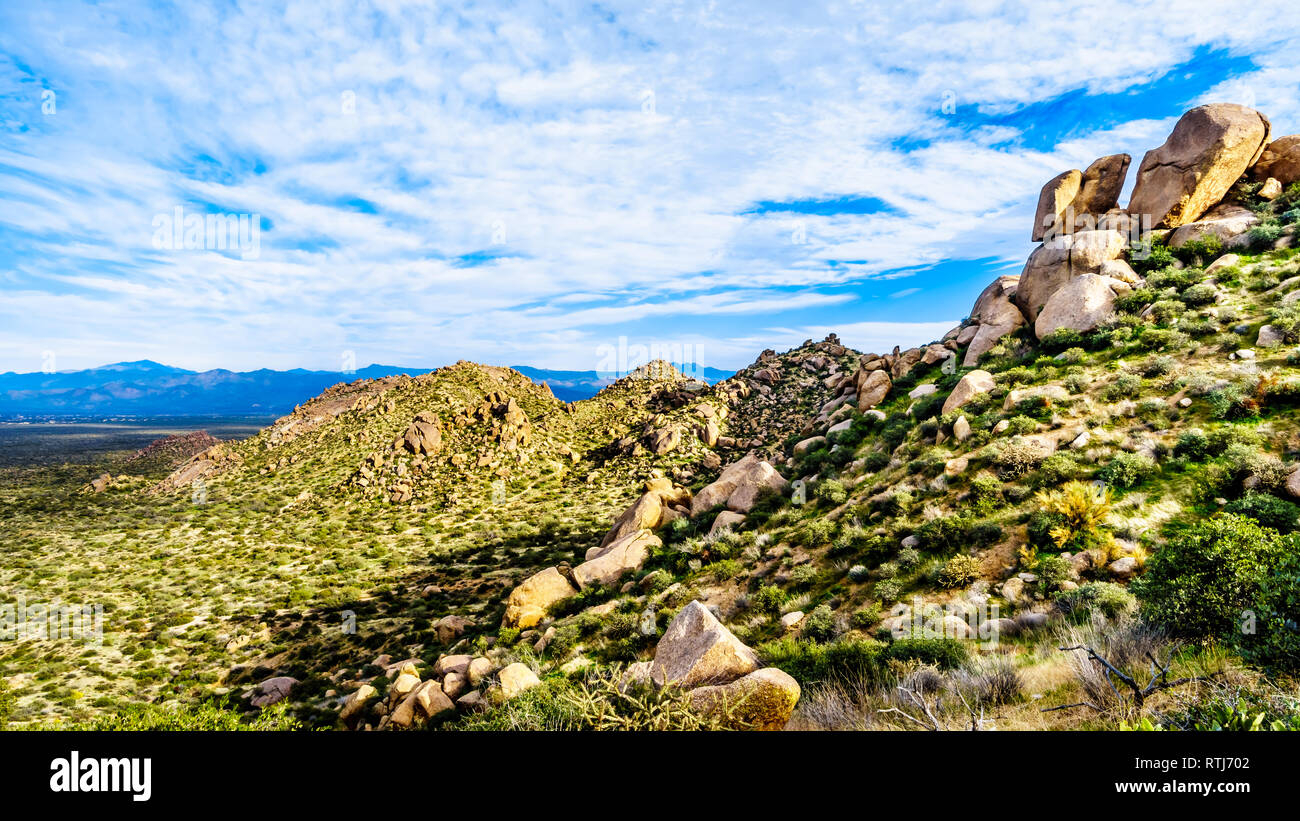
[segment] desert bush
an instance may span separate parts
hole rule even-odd
[[[1018,437],[1013,439],[997,441],[991,448],[991,460],[1002,478],[1009,480],[1022,477],[1036,469],[1042,462],[1045,457],[1043,449]]]
[[[979,578],[980,572],[980,562],[972,556],[958,555],[949,559],[944,565],[939,575],[939,584],[946,588],[958,588],[967,586]]]
[[[1187,347],[1190,343],[1191,339],[1189,335],[1177,329],[1167,328],[1143,327],[1140,338],[1136,342],[1137,347],[1143,350],[1153,351],[1162,350],[1173,350]]]
[[[1232,514],[1221,514],[1174,530],[1166,544],[1148,560],[1145,574],[1132,585],[1142,604],[1142,612],[1152,622],[1165,626],[1174,634],[1196,639],[1236,635],[1245,611],[1255,604],[1261,584],[1281,554],[1280,538],[1276,531],[1262,528],[1252,519]]]
[[[1091,647],[1116,668],[1138,681],[1147,682],[1151,676],[1151,657],[1166,659],[1171,655],[1172,643],[1168,635],[1161,629],[1136,619],[1128,619],[1115,623],[1099,620],[1066,628],[1060,638],[1060,645]],[[1116,688],[1106,669],[1081,652],[1076,651],[1068,654],[1069,663],[1086,701],[1107,711],[1125,709],[1131,706],[1127,701],[1128,692]]]
[[[1098,473],[1098,478],[1110,486],[1126,489],[1135,487],[1158,472],[1157,464],[1148,457],[1140,454],[1121,452],[1114,455],[1111,460]]]
[[[1202,307],[1216,303],[1218,296],[1218,292],[1215,286],[1209,283],[1200,283],[1191,286],[1184,290],[1180,296],[1181,302],[1190,307]]]
[[[750,607],[758,612],[770,615],[777,615],[787,598],[786,593],[780,588],[773,585],[764,585],[749,598]]]
[[[1023,697],[1024,682],[1013,661],[1005,657],[993,657],[976,661],[953,673],[953,684],[972,706],[993,707],[1014,703]]]
[[[1269,323],[1282,334],[1282,338],[1288,343],[1293,344],[1300,342],[1300,305],[1288,305],[1288,307],[1275,310],[1270,318]]]
[[[1144,377],[1151,378],[1165,375],[1173,371],[1176,364],[1172,357],[1165,355],[1149,357],[1140,364],[1140,372]]]
[[[678,688],[626,687],[620,685],[622,669],[617,666],[592,673],[578,681],[549,679],[495,708],[480,714],[470,714],[453,725],[456,729],[482,731],[693,731],[722,729],[726,717],[715,714],[706,715],[691,709],[688,694]]]
[[[1147,287],[1160,291],[1171,289],[1181,291],[1197,283],[1203,278],[1204,272],[1197,268],[1192,267],[1178,268],[1170,267],[1153,273],[1147,277]]]
[[[812,587],[818,580],[818,571],[815,565],[810,563],[797,566],[790,572],[790,582],[793,587],[800,590],[806,589]]]
[[[1109,401],[1137,397],[1140,393],[1142,382],[1138,374],[1123,373],[1118,376],[1114,382],[1104,388],[1102,392],[1103,398]]]
[[[874,640],[844,639],[823,644],[789,637],[759,645],[756,650],[765,665],[781,669],[804,685],[820,682],[845,681],[880,681],[884,672],[882,661],[884,645]]]
[[[1229,420],[1249,419],[1258,416],[1260,412],[1260,405],[1253,386],[1248,386],[1239,381],[1211,390],[1207,397],[1211,412],[1211,416],[1216,419]]]
[[[1072,573],[1072,567],[1069,561],[1058,555],[1048,554],[1039,557],[1034,571],[1038,578],[1040,584],[1045,591],[1053,591],[1058,589],[1063,582],[1070,580]]]
[[[896,579],[885,579],[877,581],[873,588],[873,595],[880,601],[886,603],[891,603],[897,601],[901,596],[903,592],[903,586],[901,582]]]
[[[815,642],[822,643],[828,642],[835,637],[836,629],[834,614],[829,606],[825,604],[820,604],[804,617],[801,627],[801,632],[803,636]]]
[[[1225,512],[1246,516],[1254,520],[1264,527],[1273,529],[1285,535],[1300,529],[1300,506],[1286,500],[1270,495],[1252,491],[1248,491],[1242,498],[1232,501],[1224,508]]]
[[[814,498],[827,503],[832,506],[842,505],[847,499],[847,491],[843,484],[837,480],[827,479],[818,483],[814,491]]]
[[[1176,299],[1160,299],[1151,305],[1149,315],[1156,322],[1162,324],[1168,324],[1182,315],[1186,310],[1184,303]]]
[[[1069,453],[1056,453],[1046,458],[1040,466],[1035,477],[1034,484],[1040,487],[1057,487],[1070,481],[1079,479],[1085,474],[1085,468]]]
[[[1055,490],[1042,490],[1035,495],[1035,503],[1040,515],[1036,523],[1031,516],[1030,535],[1035,537],[1035,524],[1046,531],[1056,549],[1075,552],[1108,547],[1113,538],[1106,524],[1111,508],[1108,490],[1095,488],[1082,482],[1072,481]]]
[[[1039,422],[1030,416],[1024,415],[1016,415],[1011,417],[1007,421],[1008,425],[1005,432],[1009,436],[1019,436],[1035,432],[1039,426]]]
[[[865,629],[875,624],[881,620],[882,616],[882,609],[879,604],[873,602],[866,604],[862,607],[854,611],[851,617],[851,623],[853,627],[860,629]]]
[[[946,670],[956,669],[966,663],[969,657],[968,646],[960,640],[948,638],[917,638],[913,637],[900,639],[888,645],[882,654],[883,658],[901,662],[917,662]]]
[[[1180,434],[1174,448],[1174,456],[1184,458],[1197,462],[1204,460],[1209,454],[1210,449],[1208,437],[1200,429],[1190,429]]]
[[[1241,634],[1239,648],[1247,659],[1261,666],[1292,672],[1300,671],[1300,540],[1293,535],[1288,541],[1282,559],[1261,581],[1256,607],[1258,621],[1255,634]]]
[[[971,500],[976,509],[982,512],[986,512],[997,507],[1003,502],[1002,483],[993,477],[982,474],[971,480],[970,487]]]
[[[5,729],[13,711],[17,699],[16,695],[10,687],[5,679],[0,678],[0,732]]]
[[[60,725],[60,729],[97,732],[112,731],[289,731],[302,729],[302,723],[287,713],[288,704],[283,702],[254,713],[242,712],[234,701],[227,697],[195,703],[176,702],[156,703],[122,703],[92,719],[67,725]]]
[[[1065,614],[1072,617],[1078,616],[1091,617],[1095,612],[1113,620],[1133,615],[1138,611],[1138,603],[1136,597],[1121,585],[1109,582],[1091,582],[1080,586],[1072,591],[1058,593],[1055,598],[1055,605]]]

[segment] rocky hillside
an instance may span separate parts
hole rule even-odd
[[[1117,206],[1131,158],[1111,155],[1046,183],[1030,230],[1038,245],[1018,276],[1001,276],[978,295],[968,319],[928,346],[877,353],[851,351],[833,336],[783,353],[764,351],[752,365],[711,387],[655,362],[586,400],[566,404],[516,371],[462,363],[417,377],[393,376],[335,386],[247,441],[213,445],[146,490],[127,480],[77,498],[76,525],[63,534],[29,531],[46,555],[93,542],[92,561],[152,578],[148,590],[124,592],[93,571],[75,589],[102,590],[135,632],[78,667],[77,692],[96,692],[100,709],[121,699],[189,703],[224,695],[245,711],[281,709],[308,725],[354,730],[608,728],[1025,728],[1205,727],[1243,721],[1298,729],[1300,557],[1300,259],[1293,247],[1300,210],[1300,137],[1273,138],[1266,117],[1236,105],[1189,110],[1165,143],[1143,158],[1128,208]],[[94,707],[43,693],[34,674],[16,675],[21,720],[36,721],[43,711],[94,722]],[[5,499],[7,513],[30,518],[36,500]],[[1109,687],[1102,659],[1132,683]],[[5,662],[31,665],[51,644]],[[147,560],[127,557],[127,545],[148,545]],[[146,525],[125,524],[126,511],[147,512]]]

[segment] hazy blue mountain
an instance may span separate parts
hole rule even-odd
[[[403,373],[417,375],[433,370],[372,364],[353,373],[296,369],[285,371],[262,369],[243,373],[221,369],[199,372],[172,367],[145,359],[77,371],[0,374],[0,418],[118,416],[145,417],[281,415],[336,383]],[[591,371],[564,371],[512,366],[536,382],[547,384],[558,398],[568,401],[589,398],[616,378]],[[705,368],[704,379],[711,383],[730,376],[730,372]]]

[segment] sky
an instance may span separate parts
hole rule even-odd
[[[332,2],[40,3],[0,0],[0,371],[65,370],[144,358],[192,369],[340,369],[372,363],[429,368],[460,360],[589,371],[635,345],[684,352],[694,364],[731,369],[833,331],[854,348],[878,352],[937,339],[967,314],[978,291],[1000,274],[1018,272],[1026,257],[1037,192],[1050,177],[1113,152],[1134,155],[1125,198],[1143,153],[1162,142],[1183,110],[1207,102],[1239,102],[1264,111],[1278,136],[1300,131],[1300,17],[1284,3],[1185,3],[939,2],[912,4],[852,2]]]

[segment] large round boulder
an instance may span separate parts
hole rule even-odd
[[[1237,104],[1219,103],[1200,106],[1185,113],[1179,120],[1165,143],[1146,153],[1138,171],[1136,183],[1127,211],[1135,215],[1150,215],[1153,226],[1175,228],[1197,220],[1221,200],[1247,169],[1256,163],[1268,144],[1271,126],[1267,118],[1257,111]]]
[[[1220,204],[1211,209],[1200,219],[1180,226],[1169,235],[1167,243],[1170,248],[1180,247],[1191,241],[1204,239],[1209,236],[1215,236],[1223,246],[1231,247],[1235,245],[1238,237],[1242,237],[1260,221],[1251,210],[1236,204]]]
[[[573,578],[580,588],[585,589],[597,584],[611,585],[627,574],[640,568],[648,558],[652,549],[662,545],[662,541],[648,530],[642,530],[630,534],[599,550],[572,570]]]
[[[650,676],[660,686],[671,684],[687,689],[703,685],[729,683],[758,669],[760,665],[757,654],[734,635],[699,601],[695,600],[682,609],[669,625],[656,648]]]
[[[963,367],[973,367],[977,365],[981,356],[988,351],[1004,336],[1013,332],[1025,323],[1024,316],[1013,300],[1018,288],[1019,275],[1006,275],[998,278],[981,292],[972,310],[970,318],[973,323],[978,323],[975,332],[970,338],[963,362]],[[958,335],[958,342],[962,345],[962,337]]]
[[[1300,135],[1289,135],[1273,140],[1265,149],[1252,170],[1252,176],[1261,181],[1274,178],[1283,186],[1300,180]]]
[[[527,628],[535,626],[545,617],[550,606],[564,599],[577,594],[578,591],[557,568],[551,567],[534,575],[512,591],[508,598],[504,620],[507,627]]]
[[[1127,246],[1126,238],[1119,231],[1098,229],[1060,235],[1045,243],[1032,253],[1023,269],[1016,287],[1015,302],[1027,320],[1033,322],[1049,298],[1073,278],[1082,274],[1097,273],[1106,263],[1120,258]]]
[[[947,398],[942,408],[942,413],[947,413],[967,404],[978,395],[992,390],[995,384],[992,374],[982,370],[973,370],[964,375]]]
[[[801,690],[797,681],[790,675],[776,668],[769,667],[755,671],[728,684],[704,686],[691,690],[688,701],[694,711],[718,717],[723,725],[736,729],[765,730],[779,730],[784,728],[800,698]]]
[[[1039,340],[1058,329],[1069,329],[1081,332],[1093,331],[1105,319],[1114,313],[1115,300],[1118,295],[1131,290],[1130,286],[1122,281],[1095,274],[1086,274],[1073,279],[1051,297],[1044,306],[1035,323],[1034,330]]]

